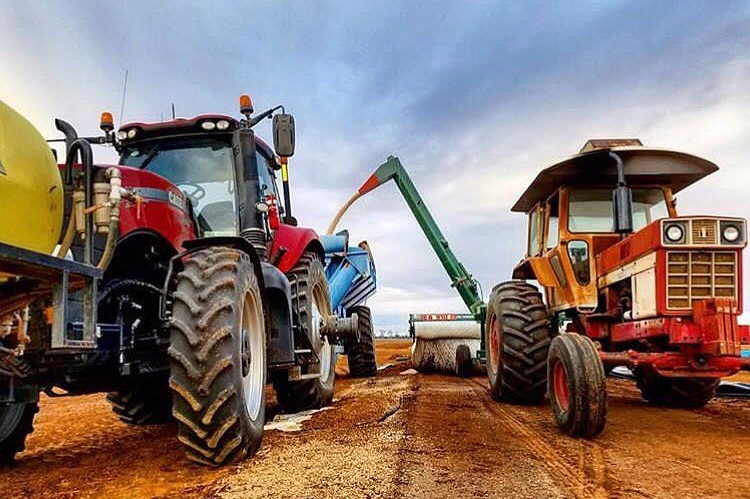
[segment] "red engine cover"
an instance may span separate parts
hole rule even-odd
[[[181,251],[183,242],[195,238],[195,229],[188,213],[185,196],[180,189],[161,176],[148,171],[119,165],[118,167],[122,173],[122,185],[127,188],[132,189],[145,200],[139,208],[135,203],[128,201],[122,203],[120,213],[120,234],[124,236],[136,230],[147,229],[158,233],[173,245],[177,251]]]

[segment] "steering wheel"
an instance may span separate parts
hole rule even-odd
[[[191,201],[195,205],[200,200],[205,197],[206,193],[205,189],[200,185],[189,182],[181,182],[178,186],[183,192]]]

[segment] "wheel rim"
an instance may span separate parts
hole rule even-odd
[[[313,294],[312,313],[311,312],[312,325],[311,323],[313,340],[320,345],[317,353],[320,361],[319,368],[320,380],[324,383],[328,380],[330,375],[331,353],[331,348],[327,338],[322,338],[320,332],[320,328],[323,315],[321,308],[324,298],[320,296],[321,292],[317,288]]]
[[[2,442],[9,437],[11,433],[15,430],[19,423],[23,414],[25,404],[19,403],[17,404],[4,404],[0,405],[0,442]]]
[[[258,418],[261,409],[264,390],[265,358],[265,347],[263,339],[263,320],[262,309],[255,295],[248,292],[243,308],[241,344],[242,384],[246,409],[251,419],[254,420]]]
[[[569,401],[569,391],[567,375],[563,365],[559,360],[554,363],[552,372],[553,384],[553,392],[557,405],[564,411],[568,411],[570,402]]]
[[[500,331],[499,322],[496,315],[493,313],[490,317],[489,331],[490,333],[490,343],[489,347],[490,357],[490,361],[494,372],[498,372],[499,368],[500,354]]]

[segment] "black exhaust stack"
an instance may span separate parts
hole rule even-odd
[[[633,220],[632,209],[633,203],[631,190],[627,185],[624,172],[624,165],[620,156],[610,150],[609,156],[615,160],[617,171],[617,186],[613,192],[614,226],[614,231],[624,236],[633,232]]]

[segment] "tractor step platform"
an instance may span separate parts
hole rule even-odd
[[[70,284],[74,284],[76,281],[102,277],[103,271],[93,266],[13,246],[0,242],[0,272],[42,281],[57,281],[63,272],[68,272]]]
[[[5,274],[19,278],[0,283],[0,316],[28,305],[30,297],[52,296],[54,314],[50,348],[55,349],[80,349],[89,350],[96,347],[96,311],[95,300],[98,282],[103,274],[102,270],[94,266],[25,249],[0,242],[0,275]],[[84,315],[81,331],[71,331],[68,322],[69,293],[78,290],[82,292]]]

